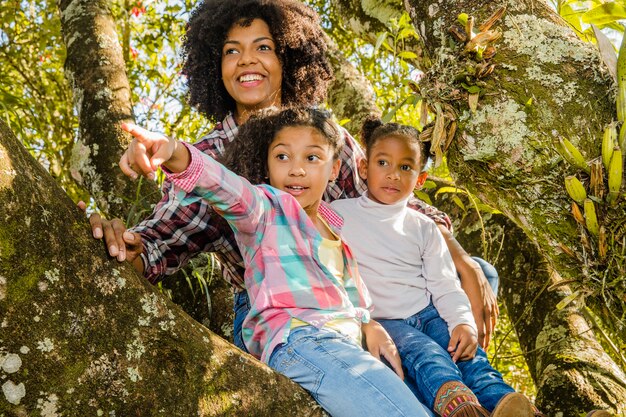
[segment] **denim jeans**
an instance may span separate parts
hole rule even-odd
[[[234,307],[233,307],[235,315],[233,325],[233,343],[238,347],[245,352],[248,352],[242,340],[242,324],[250,308],[249,298],[246,290],[234,293]],[[480,258],[476,257],[471,257],[478,262],[482,269],[495,294],[497,295],[499,279],[496,269],[491,264]]]
[[[233,309],[235,314],[233,324],[233,344],[245,352],[248,353],[242,338],[242,324],[250,309],[250,303],[247,291],[234,292],[234,304]]]
[[[470,360],[454,363],[447,349],[450,338],[447,324],[439,315],[432,302],[429,306],[412,316],[403,320],[378,320],[387,331],[394,341],[402,359],[403,366],[406,370],[405,375],[410,379],[409,384],[418,399],[432,409],[437,392],[444,383],[450,381],[457,381],[462,382],[472,390],[483,407],[490,411],[494,409],[498,401],[506,394],[515,390],[503,381],[501,374],[490,365],[483,349],[479,347],[475,357]]]
[[[271,368],[295,381],[308,391],[321,406],[333,417],[342,417],[383,416],[387,417],[404,416],[426,417],[430,415],[402,381],[393,371],[360,347],[349,338],[335,331],[326,329],[318,329],[312,326],[304,326],[295,329],[290,333],[287,343],[278,346],[271,355],[268,363]]]
[[[499,277],[497,271],[494,266],[489,263],[483,259],[475,256],[470,257],[477,262],[480,266],[496,297],[497,297],[498,293],[499,281]]]

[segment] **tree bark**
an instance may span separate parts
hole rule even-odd
[[[590,180],[588,174],[564,161],[558,149],[559,138],[568,138],[581,150],[587,162],[599,156],[603,128],[614,118],[613,83],[594,46],[580,41],[544,2],[411,1],[405,3],[423,42],[425,76],[420,91],[434,108],[443,108],[441,126],[455,121],[459,128],[448,154],[448,164],[456,182],[501,211],[521,229],[537,252],[526,259],[514,251],[508,253],[505,271],[521,279],[505,292],[506,303],[527,352],[532,373],[538,385],[540,402],[553,411],[569,409],[563,398],[583,396],[582,404],[608,403],[618,412],[625,411],[624,396],[613,396],[612,392],[621,392],[626,385],[622,370],[605,355],[599,356],[593,372],[588,371],[589,354],[576,344],[554,348],[554,341],[572,337],[578,341],[589,336],[583,345],[591,352],[600,352],[582,316],[583,304],[590,306],[617,340],[624,341],[624,286],[622,224],[626,217],[623,200],[614,208],[603,202],[603,194],[593,191],[600,220],[610,238],[609,253],[603,258],[598,252],[599,238],[585,228],[577,225],[571,213],[571,202],[562,183],[566,175],[576,175],[587,184]],[[506,14],[496,25],[502,32],[502,39],[496,42],[497,53],[493,61],[482,61],[464,50],[464,45],[451,39],[447,32],[462,12],[475,17],[478,27],[501,6],[507,6]],[[541,305],[526,305],[521,301],[549,285],[558,286]],[[577,301],[561,310],[556,309],[556,303],[571,293],[565,283],[579,295]],[[585,386],[589,391],[562,391],[561,386],[564,375],[572,381]],[[480,96],[476,110],[470,110],[467,87],[479,87]],[[497,65],[490,77],[478,77],[480,68],[493,63]],[[543,330],[537,334],[525,319],[528,313]],[[520,233],[508,236],[506,240],[520,238]]]
[[[329,56],[334,72],[335,78],[329,90],[328,98],[328,102],[338,119],[346,119],[350,120],[344,126],[353,136],[358,137],[362,123],[367,116],[371,114],[380,114],[380,110],[376,107],[373,89],[368,81],[345,57],[338,48],[335,42],[328,38],[329,52]]]
[[[0,289],[0,383],[2,387],[0,414],[10,416],[42,415],[197,416],[322,416],[318,404],[300,387],[234,347],[191,319],[141,278],[129,267],[108,259],[94,239],[82,214],[45,171],[28,153],[4,124],[0,122]]]
[[[72,87],[74,104],[79,116],[79,133],[72,151],[71,175],[79,184],[89,190],[99,209],[111,217],[126,218],[132,211],[151,211],[150,205],[158,201],[160,195],[155,185],[148,181],[142,181],[139,189],[118,170],[114,169],[130,140],[129,135],[123,133],[119,127],[120,123],[132,120],[131,92],[126,75],[123,56],[114,21],[109,10],[109,2],[102,0],[61,0],[59,5],[63,35],[67,50],[65,73]]]
[[[536,245],[528,240],[521,229],[503,215],[483,215],[484,229],[477,230],[471,226],[481,222],[474,213],[466,215],[448,198],[439,198],[437,204],[455,219],[464,219],[456,222],[457,238],[464,248],[487,259],[498,259],[495,263],[500,277],[500,299],[504,302],[509,316],[514,321],[514,326],[531,375],[538,387],[537,404],[542,411],[551,416],[578,416],[583,410],[600,409],[624,410],[626,406],[626,376],[599,343],[584,314],[584,305],[574,302],[562,309],[557,308],[558,302],[572,292],[567,286],[550,287],[555,281],[553,277],[555,272],[541,255]],[[483,252],[485,240],[489,242],[487,251]]]

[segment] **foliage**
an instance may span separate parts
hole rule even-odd
[[[500,305],[501,314],[498,321],[497,328],[487,352],[490,362],[496,369],[502,373],[504,380],[512,386],[515,390],[523,393],[533,400],[536,394],[536,387],[529,375],[528,368],[521,349],[511,321],[505,309]]]
[[[71,104],[71,91],[62,71],[65,58],[57,6],[54,2],[21,1],[12,0],[0,2],[0,86],[0,115],[9,125],[21,141],[58,181],[73,198],[85,198],[85,193],[78,189],[69,175],[70,153],[74,138],[77,133],[77,120]]]
[[[618,21],[626,18],[626,5],[620,1],[594,0],[585,1],[573,0],[553,0],[552,3],[559,14],[582,38],[588,41],[593,41],[595,38],[591,24],[608,32],[612,32],[613,38],[620,38],[624,31],[624,27]]]

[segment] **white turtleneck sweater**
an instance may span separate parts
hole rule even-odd
[[[444,239],[436,224],[430,218],[408,207],[406,200],[390,205],[380,204],[370,199],[366,193],[359,198],[336,200],[330,205],[343,216],[342,237],[354,252],[360,273],[371,295],[374,306],[372,317],[378,319],[402,319],[407,318],[427,307],[431,299],[440,316],[446,321],[450,333],[458,324],[467,324],[476,329],[469,300],[461,287],[451,256]]]

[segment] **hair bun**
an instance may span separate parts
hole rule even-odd
[[[368,115],[363,122],[361,130],[361,138],[363,142],[367,144],[371,136],[376,129],[384,125],[383,121],[382,121],[378,115]]]

